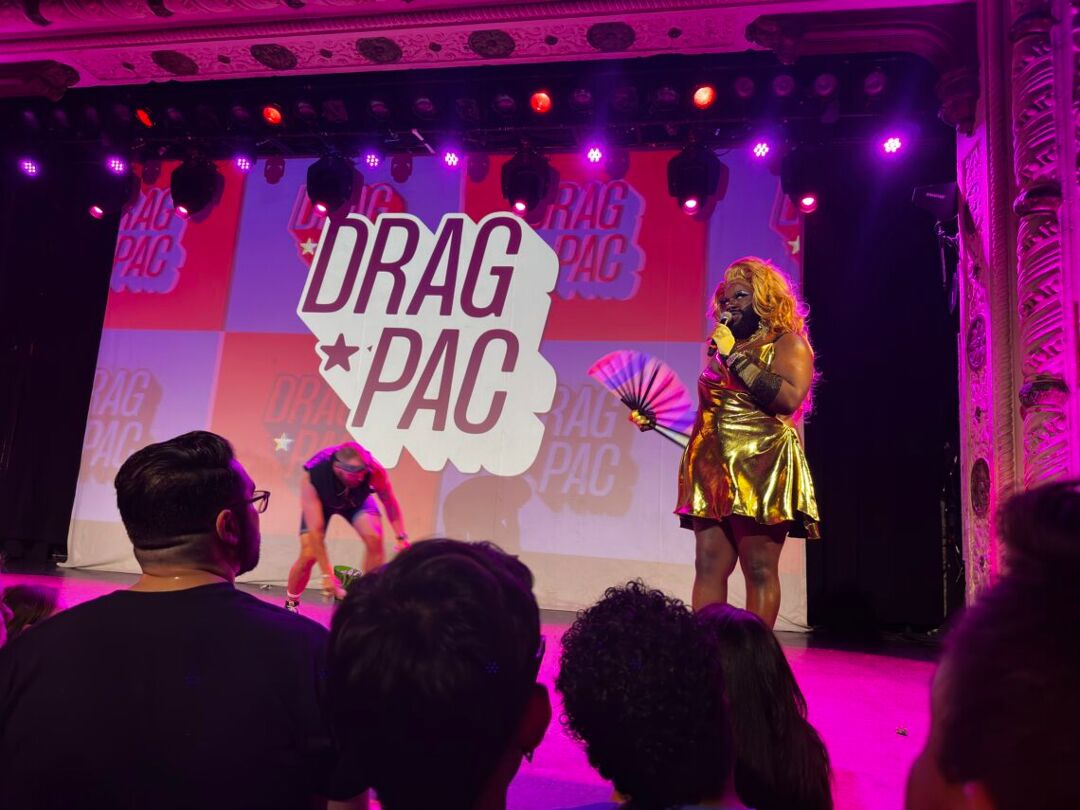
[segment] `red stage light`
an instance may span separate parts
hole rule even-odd
[[[150,111],[145,108],[137,108],[135,112],[136,119],[145,127],[149,129],[153,127],[153,120]]]
[[[812,213],[818,208],[818,199],[814,193],[808,193],[801,196],[798,203],[800,211],[807,214]]]
[[[716,92],[715,88],[709,85],[701,85],[693,92],[693,104],[699,109],[704,110],[710,107],[716,101]]]
[[[265,122],[272,126],[277,126],[281,124],[283,120],[283,116],[279,107],[275,104],[267,104],[262,109],[262,116]]]
[[[542,114],[549,112],[552,107],[552,100],[549,94],[543,91],[539,91],[532,94],[530,98],[530,105],[535,112]]]

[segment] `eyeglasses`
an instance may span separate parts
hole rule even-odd
[[[263,490],[254,490],[253,497],[230,505],[230,507],[248,504],[253,504],[256,512],[260,514],[265,513],[268,507],[271,492]]]
[[[336,469],[348,474],[358,474],[362,473],[367,469],[365,465],[361,464],[355,465],[347,465],[336,461],[333,465]]]

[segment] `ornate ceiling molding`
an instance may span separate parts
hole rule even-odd
[[[794,12],[819,6],[811,0],[564,0],[553,2],[495,2],[485,0],[134,0],[0,0],[0,62],[54,61],[70,67],[79,77],[79,86],[141,83],[173,79],[203,80],[387,69],[448,67],[490,62],[510,63],[577,60],[676,53],[742,51],[748,48],[747,31],[763,33],[774,20],[782,29],[789,19],[835,18],[832,40],[852,51],[867,38],[875,50],[908,50],[883,46],[867,29],[845,36],[838,26],[865,24],[867,12],[775,15],[755,20],[763,9]],[[801,47],[820,53],[831,42],[818,24],[802,24]],[[911,20],[930,12],[929,31],[937,31],[933,7],[905,11]],[[868,0],[834,0],[833,7],[851,5],[866,7]],[[767,47],[768,36],[760,33],[758,44]]]

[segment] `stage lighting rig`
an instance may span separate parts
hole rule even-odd
[[[716,156],[712,150],[699,144],[691,143],[668,162],[668,184],[669,194],[677,200],[680,207],[686,214],[695,214],[704,209],[712,198],[722,199],[726,191],[729,169]]]
[[[520,215],[525,215],[535,210],[548,195],[556,181],[555,173],[546,158],[534,150],[526,147],[518,151],[502,168],[501,179],[502,193],[514,212]]]
[[[223,179],[216,167],[211,161],[199,155],[195,155],[188,158],[172,172],[170,179],[170,187],[173,203],[177,214],[184,218],[195,216],[208,207],[218,198],[223,187]]]
[[[325,214],[339,208],[352,198],[356,176],[356,172],[352,161],[338,153],[332,152],[323,156],[309,167],[307,173],[307,195],[318,213]]]
[[[824,178],[822,174],[824,162],[821,156],[812,149],[798,148],[785,156],[781,164],[781,186],[783,191],[804,214],[814,213],[819,203],[819,191],[824,185]]]
[[[89,214],[96,219],[102,219],[107,215],[117,213],[134,200],[138,192],[139,182],[131,170],[130,161],[119,155],[110,155],[102,160],[100,173],[88,185],[84,200]]]

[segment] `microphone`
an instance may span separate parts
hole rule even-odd
[[[708,342],[707,353],[710,358],[715,355],[717,351],[717,346],[710,336]],[[728,311],[724,311],[719,315],[718,322],[726,326],[731,319],[731,313]]]

